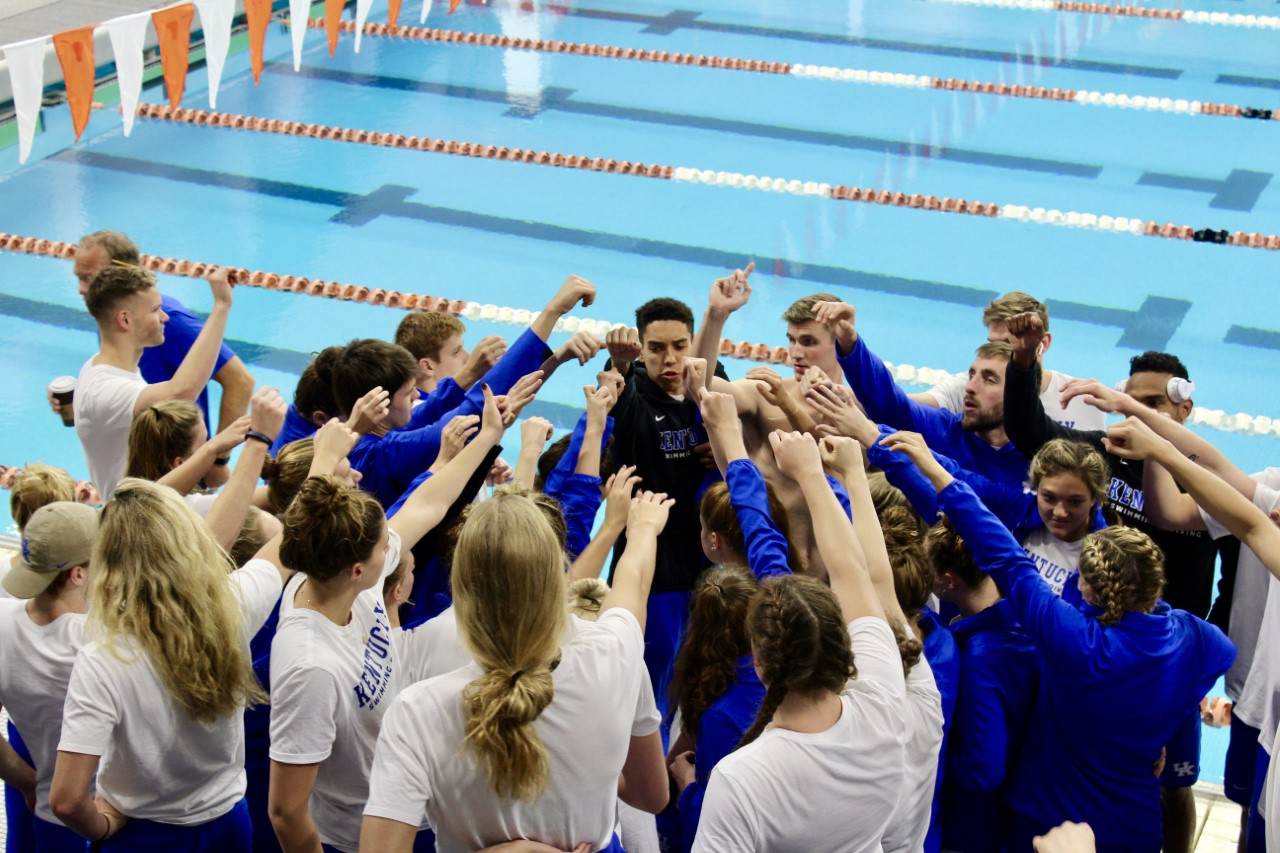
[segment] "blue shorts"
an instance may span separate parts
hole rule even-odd
[[[659,713],[665,720],[674,661],[685,634],[691,592],[655,592],[648,598],[644,659],[649,672]]]
[[[1230,726],[1230,738],[1225,760],[1224,775],[1224,795],[1233,802],[1247,808],[1251,803],[1257,754],[1260,750],[1259,739],[1260,734],[1259,730],[1248,725],[1233,714]]]
[[[1198,707],[1192,707],[1166,747],[1166,761],[1164,771],[1160,778],[1160,783],[1163,788],[1184,788],[1193,786],[1198,779],[1201,744],[1201,731],[1202,723]]]
[[[33,825],[36,853],[84,853],[88,850],[89,842],[83,837],[60,823],[51,823],[36,816],[33,821]]]
[[[252,826],[247,802],[242,798],[230,811],[208,822],[194,825],[176,825],[131,818],[120,831],[101,846],[104,853],[200,853],[251,853],[253,842]]]

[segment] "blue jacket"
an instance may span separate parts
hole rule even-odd
[[[384,435],[365,434],[348,456],[351,466],[363,474],[359,487],[372,493],[384,507],[391,507],[417,477],[428,469],[439,453],[442,431],[452,417],[460,415],[480,415],[483,410],[483,384],[488,383],[495,395],[505,394],[521,377],[538,369],[550,354],[546,344],[530,330],[526,330],[513,344],[502,358],[466,394],[461,404],[440,416],[433,422],[415,428],[395,430]],[[427,415],[417,416],[416,411],[409,422],[412,427],[415,415],[420,423],[426,420]]]
[[[1040,660],[1035,648],[1021,627],[1011,601],[1005,598],[981,612],[951,623],[951,632],[960,650],[960,689],[948,743],[941,809],[942,845],[959,853],[1002,853],[1009,816],[1006,782],[1018,759],[1038,687]]]
[[[765,695],[765,690],[755,671],[752,657],[748,655],[737,659],[737,680],[702,714],[695,742],[695,759],[696,779],[680,794],[677,804],[680,820],[682,848],[686,853],[691,850],[696,834],[703,802],[712,771],[719,761],[734,751],[742,737],[754,722]]]
[[[927,407],[912,401],[898,385],[882,361],[866,347],[863,336],[859,335],[849,354],[836,353],[847,380],[872,421],[899,429],[912,430],[920,433],[931,448],[952,459],[963,468],[979,473],[999,483],[1020,488],[1027,475],[1029,462],[1011,443],[997,449],[962,427],[960,416],[944,409]]]
[[[144,349],[139,365],[139,370],[148,385],[170,380],[176,373],[203,328],[203,322],[178,300],[161,293],[162,310],[170,317],[165,326],[165,338],[162,344]],[[220,348],[210,379],[237,355],[224,343]],[[212,431],[208,408],[208,393],[205,387],[195,401],[204,415],[206,426]]]
[[[961,663],[957,643],[948,629],[940,622],[936,613],[926,606],[922,610],[919,621],[923,640],[923,653],[934,675],[935,682],[941,696],[943,717],[943,738],[939,754],[934,796],[931,809],[931,822],[924,844],[925,853],[937,853],[941,848],[941,823],[939,819],[940,794],[944,780],[945,760],[948,749],[949,735],[957,703],[957,698],[960,687],[960,673]]]
[[[300,414],[295,405],[291,403],[288,407],[283,425],[270,450],[272,457],[276,456],[283,447],[295,441],[312,436],[317,431],[318,427]]]
[[[1162,748],[1170,741],[1186,715],[1234,660],[1236,650],[1220,630],[1184,611],[1172,610],[1161,601],[1152,613],[1127,612],[1115,626],[1103,626],[1093,607],[1078,608],[1052,593],[1015,539],[964,483],[956,481],[939,493],[940,505],[969,546],[977,562],[1002,589],[1034,644],[1042,663],[1042,675],[1026,738],[1009,788],[1011,808],[1041,825],[1056,825],[1065,820],[1089,823],[1100,844],[1139,850],[1158,849],[1162,826],[1159,782],[1152,772]]]

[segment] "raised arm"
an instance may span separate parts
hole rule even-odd
[[[584,308],[592,305],[596,295],[596,289],[592,283],[576,275],[570,275],[528,328],[545,343],[549,338],[558,320],[573,309],[580,301]]]
[[[1007,326],[1012,338],[1013,353],[1006,371],[1004,394],[1004,425],[1007,437],[1028,459],[1033,458],[1043,445],[1056,438],[1084,441],[1101,450],[1103,431],[1085,431],[1068,428],[1053,421],[1044,410],[1040,395],[1040,372],[1037,356],[1045,331],[1039,316],[1034,312],[1026,312],[1009,319]]]
[[[694,340],[693,356],[705,360],[707,365],[706,377],[714,376],[719,354],[719,346],[728,317],[748,302],[752,291],[748,277],[754,270],[754,262],[750,262],[745,268],[736,270],[731,274],[714,281],[711,287],[707,307]]]
[[[250,404],[254,391],[255,379],[240,357],[236,356],[225,362],[213,375],[213,381],[219,384],[222,390],[218,423],[219,432],[224,431],[245,413]]]
[[[271,445],[281,428],[288,405],[277,389],[264,387],[255,394],[250,402],[249,433],[253,436],[245,442],[232,475],[215,500],[205,520],[215,538],[224,549],[229,551],[237,540],[252,502],[253,493]]]
[[[189,457],[158,480],[157,483],[168,486],[185,495],[191,492],[208,474],[214,467],[225,467],[233,449],[242,443],[250,426],[250,416],[244,416],[236,420],[225,429],[208,440]]]
[[[750,370],[745,377],[748,381],[753,382],[759,394],[765,401],[778,408],[786,417],[792,429],[819,437],[816,431],[817,423],[785,385],[777,372],[767,367],[758,367]],[[809,371],[824,375],[818,367],[810,367]]]
[[[641,478],[635,476],[635,466],[623,466],[610,479],[605,488],[607,495],[605,516],[595,535],[576,557],[569,571],[568,582],[587,577],[596,578],[601,576],[608,555],[619,537],[626,528],[634,490]]]
[[[701,395],[700,408],[716,460],[729,489],[730,501],[744,536],[748,566],[758,579],[791,573],[788,543],[772,520],[765,481],[757,466],[748,458],[733,397],[729,394],[707,391]]]
[[[411,549],[429,531],[439,523],[453,502],[492,449],[498,444],[505,430],[491,390],[487,385],[483,387],[484,405],[480,430],[468,445],[438,473],[423,482],[403,503],[388,525],[400,535],[403,550]]]
[[[214,301],[213,308],[195,341],[172,378],[163,382],[147,385],[135,400],[133,411],[135,416],[144,409],[160,401],[171,399],[195,400],[208,383],[214,372],[221,346],[232,301],[233,272],[224,267],[213,270],[208,277]]]
[[[865,560],[866,571],[886,617],[906,625],[907,621],[896,595],[892,570],[882,532],[870,493],[859,444],[852,439],[841,437],[827,437],[818,445],[824,464],[843,485],[849,494],[854,530]]]
[[[768,437],[779,469],[799,486],[811,514],[818,550],[828,569],[831,588],[841,606],[843,617],[847,623],[866,615],[886,619],[886,613],[868,570],[868,563],[854,529],[839,504],[824,474],[818,446],[812,437],[796,432],[786,433],[777,430]]]
[[[611,589],[600,607],[602,613],[612,608],[619,607],[633,613],[643,631],[646,623],[648,598],[656,562],[657,539],[666,523],[669,511],[674,502],[662,493],[640,492],[632,500],[626,526],[627,546],[614,569]]]
[[[1131,418],[1109,429],[1105,442],[1109,451],[1125,458],[1147,460],[1164,466],[1200,506],[1252,550],[1273,575],[1280,578],[1280,531],[1266,514],[1221,478],[1183,456],[1171,442],[1158,436],[1144,423],[1135,418]]]
[[[554,426],[547,419],[539,417],[531,417],[524,420],[521,425],[521,446],[512,478],[515,483],[528,489],[533,489],[536,474],[537,464],[548,442],[554,434]]]

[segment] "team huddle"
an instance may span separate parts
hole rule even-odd
[[[0,701],[12,720],[0,753],[11,851],[632,851],[1115,851],[1191,851],[1203,698],[1221,675],[1234,704],[1226,791],[1242,808],[1241,849],[1263,851],[1280,785],[1267,777],[1280,711],[1280,468],[1249,477],[1186,426],[1194,388],[1184,364],[1168,352],[1137,355],[1120,389],[1047,369],[1049,313],[1037,299],[1015,291],[991,302],[981,318],[987,334],[966,374],[908,396],[860,333],[855,307],[827,293],[799,298],[785,313],[789,376],[758,366],[732,382],[719,362],[727,323],[751,301],[750,266],[714,281],[702,321],[680,300],[655,298],[637,308],[635,326],[547,345],[558,320],[596,297],[592,283],[571,275],[513,342],[492,335],[467,348],[459,319],[432,311],[406,315],[392,342],[363,338],[316,353],[289,400],[255,380],[224,342],[235,274],[209,270],[213,309],[203,321],[159,290],[127,236],[103,230],[81,240],[74,265],[101,349],[48,397],[81,441],[93,488],[50,465],[32,464],[10,477],[21,546],[0,584]],[[579,422],[559,440],[549,420],[523,414],[552,372],[592,364]],[[1214,598],[1219,543],[1239,540]],[[206,384],[223,388],[213,431]]]

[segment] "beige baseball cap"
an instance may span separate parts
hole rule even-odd
[[[31,517],[22,533],[20,561],[13,566],[0,583],[6,592],[19,599],[30,599],[45,591],[61,571],[88,563],[98,528],[98,512],[86,505],[74,502],[60,501],[39,508]]]

